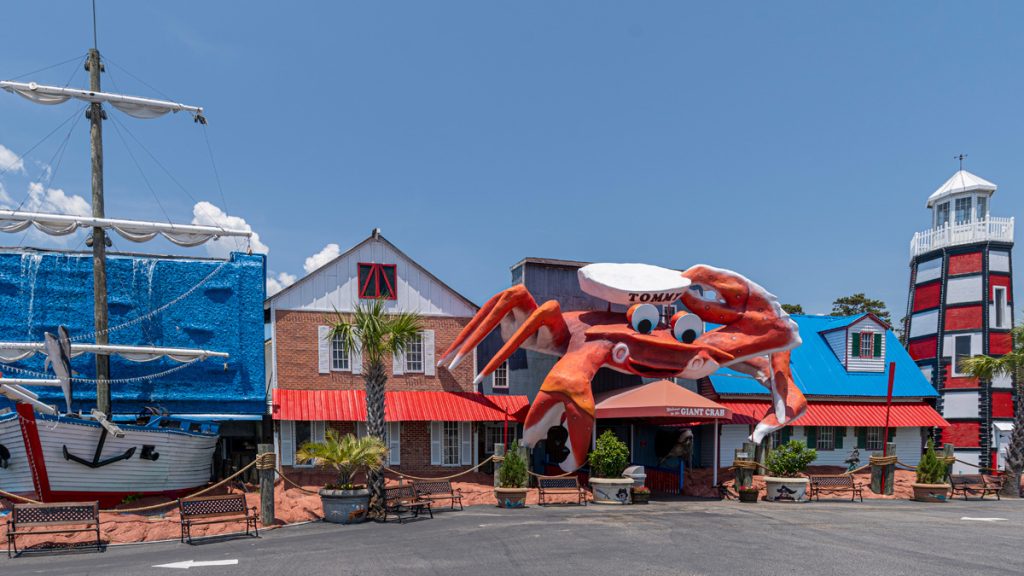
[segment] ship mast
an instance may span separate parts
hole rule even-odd
[[[92,231],[94,306],[95,344],[106,345],[108,341],[108,311],[105,257],[106,245],[106,233],[104,227],[96,226]],[[92,214],[94,218],[104,218],[102,123],[104,113],[101,102],[97,101],[91,103],[87,112],[90,123],[90,139],[92,178]],[[109,363],[109,356],[98,353],[95,357],[96,373],[96,398],[97,410],[107,416],[111,416],[111,400]],[[101,92],[101,79],[102,66],[99,52],[95,44],[88,54],[87,67],[90,77],[90,90],[97,93]]]

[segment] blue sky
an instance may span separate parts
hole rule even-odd
[[[1022,4],[930,2],[868,3],[525,2],[149,3],[99,1],[99,45],[108,63],[103,88],[203,105],[223,193],[219,192],[202,129],[182,115],[144,122],[116,114],[161,209],[110,121],[105,124],[108,216],[191,221],[197,202],[213,203],[206,213],[245,219],[268,249],[271,272],[302,276],[305,260],[333,242],[346,250],[375,228],[456,289],[479,303],[509,283],[508,267],[525,256],[607,261],[640,261],[678,268],[701,262],[735,269],[810,312],[827,312],[834,297],[859,291],[885,300],[897,320],[905,311],[910,237],[930,223],[924,200],[956,170],[955,153],[968,153],[967,169],[998,184],[992,215],[1013,217],[1024,205],[1021,54]],[[7,7],[0,47],[0,78],[6,79],[86,53],[92,42],[88,1],[21,2]],[[89,196],[87,129],[83,118],[72,133],[55,176],[44,179],[68,130],[60,131],[0,179],[10,202],[83,209],[74,195]],[[0,92],[0,145],[20,155],[76,110],[71,103],[49,108]],[[46,83],[86,85],[80,63],[74,62],[24,78]],[[41,244],[42,237],[0,237],[4,244]],[[134,141],[139,140],[173,176],[169,177]],[[181,252],[156,242],[142,249]],[[80,235],[61,245],[81,247]],[[121,239],[116,248],[139,250]]]

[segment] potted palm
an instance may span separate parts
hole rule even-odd
[[[632,478],[623,477],[623,472],[629,464],[629,453],[628,448],[611,430],[607,430],[597,439],[595,448],[589,455],[591,474],[590,482],[593,493],[594,502],[600,504],[630,504],[630,490],[634,482]]]
[[[361,523],[366,518],[369,505],[369,491],[365,485],[353,483],[358,474],[381,469],[387,449],[383,441],[373,436],[358,438],[351,434],[340,436],[333,430],[327,430],[324,442],[304,442],[295,453],[298,460],[332,468],[338,473],[338,483],[328,484],[319,491],[322,503],[325,521],[343,524]]]
[[[517,441],[515,441],[508,452],[504,456],[498,472],[498,484],[494,489],[495,497],[500,508],[521,508],[525,507],[528,490],[527,486],[527,464]]]
[[[945,502],[951,486],[945,482],[948,470],[948,465],[938,459],[935,453],[933,440],[929,439],[926,450],[918,464],[916,471],[916,482],[911,485],[914,494],[913,499],[920,502]]]
[[[807,500],[808,478],[801,476],[807,466],[817,458],[817,450],[808,447],[805,443],[795,440],[791,440],[770,451],[765,460],[765,465],[768,471],[768,475],[764,477],[766,485],[766,500],[776,502],[803,502]]]

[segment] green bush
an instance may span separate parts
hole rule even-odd
[[[933,440],[929,439],[926,451],[919,462],[917,469],[917,483],[924,484],[944,484],[947,473],[947,465],[938,459],[935,452]]]
[[[514,441],[509,451],[505,454],[504,459],[499,469],[498,479],[499,487],[504,488],[521,488],[526,486],[527,482],[527,465],[519,447],[518,441]]]
[[[770,476],[786,478],[797,478],[806,468],[812,462],[817,458],[817,451],[808,447],[803,441],[791,440],[787,443],[780,445],[768,454],[764,462]]]
[[[590,454],[589,459],[593,476],[599,478],[620,478],[622,473],[629,464],[629,449],[611,430],[607,430],[596,440],[596,447]]]

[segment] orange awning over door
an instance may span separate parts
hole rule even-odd
[[[733,415],[729,408],[667,380],[660,380],[642,385],[613,391],[598,395],[596,399],[596,415],[597,419],[624,418],[663,419],[692,421],[730,419]]]

